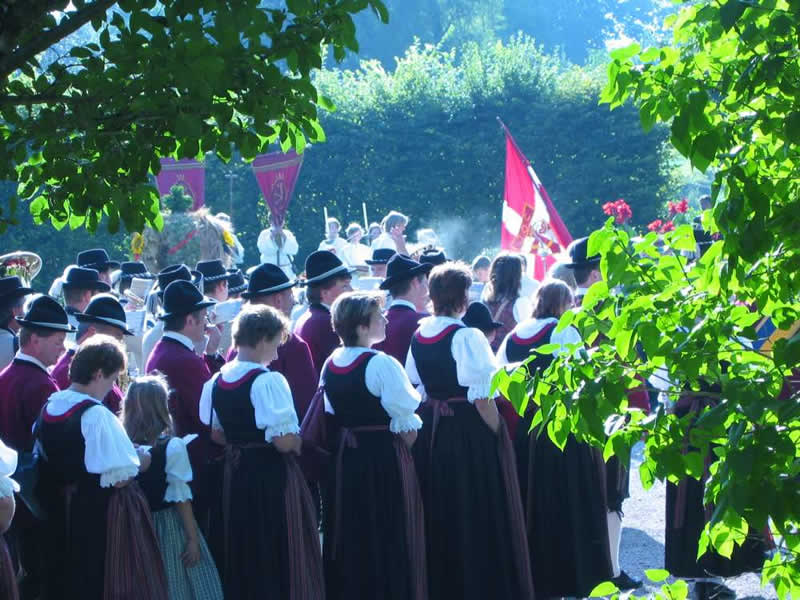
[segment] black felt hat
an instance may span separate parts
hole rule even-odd
[[[232,269],[228,271],[230,274],[228,292],[230,294],[238,294],[244,292],[249,285],[240,269]]]
[[[305,263],[306,284],[317,284],[336,277],[350,276],[356,269],[347,268],[336,255],[331,252],[324,250],[318,250],[308,256]]]
[[[387,264],[392,257],[397,254],[396,251],[389,248],[381,248],[373,250],[372,258],[365,261],[369,265],[383,264]]]
[[[189,281],[199,289],[202,285],[203,277],[201,273],[197,271],[190,271],[186,265],[182,264],[178,264],[168,266],[156,275],[158,282],[157,286],[158,290],[157,294],[159,298],[163,298],[163,293],[167,286],[174,281],[182,280]]]
[[[196,270],[203,274],[203,281],[210,283],[224,279],[230,279],[232,275],[228,270],[226,270],[221,260],[215,259],[216,260],[201,261],[197,263]]]
[[[61,305],[48,295],[38,295],[30,304],[27,311],[23,317],[16,317],[17,322],[23,326],[35,327],[67,332],[75,332],[77,329],[70,325],[67,314]]]
[[[145,265],[141,262],[123,262],[120,267],[120,279],[131,279],[135,278],[144,279],[152,279],[156,277],[154,274],[150,273]]]
[[[114,268],[120,268],[120,262],[110,260],[106,250],[102,249],[91,249],[77,253],[77,266],[103,271]]]
[[[99,294],[92,299],[83,313],[77,313],[75,316],[79,322],[95,322],[114,326],[121,330],[126,335],[135,335],[128,328],[124,309],[116,297],[110,294]]]
[[[282,269],[275,265],[270,263],[264,263],[255,268],[251,273],[247,291],[242,293],[242,297],[247,299],[279,292],[297,285],[297,281],[289,279]]]
[[[99,271],[93,268],[87,268],[79,266],[71,266],[67,271],[64,277],[63,288],[68,289],[94,289],[100,292],[106,292],[110,291],[110,286],[99,279]]]
[[[21,279],[17,276],[0,277],[0,303],[17,299],[26,295],[33,293],[33,288],[23,286]]]
[[[192,282],[185,280],[177,280],[169,284],[164,291],[162,301],[163,312],[158,317],[161,321],[174,316],[185,315],[214,305],[216,302],[205,297]]]
[[[461,321],[469,327],[476,328],[482,331],[488,331],[502,327],[503,323],[494,321],[488,307],[481,302],[476,301],[469,304],[468,308]]]
[[[437,266],[446,263],[448,260],[443,250],[435,248],[430,248],[423,251],[420,256],[419,262],[423,264],[429,264],[433,266]]]
[[[387,268],[386,277],[380,285],[380,289],[387,290],[399,282],[418,276],[417,275],[429,273],[434,266],[430,264],[422,264],[403,254],[396,254],[387,262]]]
[[[587,258],[588,243],[589,237],[584,237],[573,241],[567,248],[567,252],[572,262],[564,264],[569,268],[577,268],[597,266],[600,262],[600,255],[594,255]]]

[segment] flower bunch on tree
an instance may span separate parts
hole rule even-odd
[[[624,199],[619,199],[613,202],[608,202],[604,204],[602,208],[604,213],[609,216],[614,216],[616,225],[623,225],[629,221],[632,217],[632,211],[629,205],[625,201]]]

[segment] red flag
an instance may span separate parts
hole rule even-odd
[[[293,150],[288,153],[277,152],[257,156],[253,163],[253,170],[261,191],[270,210],[270,218],[273,223],[283,226],[287,209],[302,165],[304,155],[298,155]]]
[[[204,177],[204,164],[192,159],[184,159],[177,161],[170,158],[161,158],[161,171],[156,177],[157,186],[160,196],[168,195],[172,186],[179,185],[183,187],[185,191],[193,200],[193,210],[197,210],[204,205],[205,182]]]
[[[504,201],[502,217],[501,244],[502,249],[534,256],[533,277],[540,281],[544,279],[547,270],[556,260],[554,256],[564,251],[573,239],[554,207],[544,187],[539,180],[528,160],[519,149],[506,126],[501,123],[506,135],[506,156]]]

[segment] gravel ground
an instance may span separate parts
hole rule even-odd
[[[643,444],[639,444],[632,454],[632,468],[630,484],[630,498],[625,501],[623,508],[625,513],[621,546],[621,558],[622,568],[635,579],[641,579],[648,583],[644,574],[645,569],[663,568],[665,511],[665,485],[657,481],[649,491],[643,490],[638,473],[638,467],[641,462]],[[765,588],[761,586],[759,574],[746,574],[724,582],[735,591],[739,599],[778,598],[772,587]],[[647,587],[647,591],[652,591],[654,587]]]

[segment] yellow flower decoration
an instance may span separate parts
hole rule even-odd
[[[131,250],[134,255],[141,255],[143,252],[145,243],[144,238],[140,233],[135,233],[132,238],[131,243]]]
[[[229,231],[225,230],[223,230],[222,235],[224,243],[228,246],[232,247],[236,246],[232,235]]]

